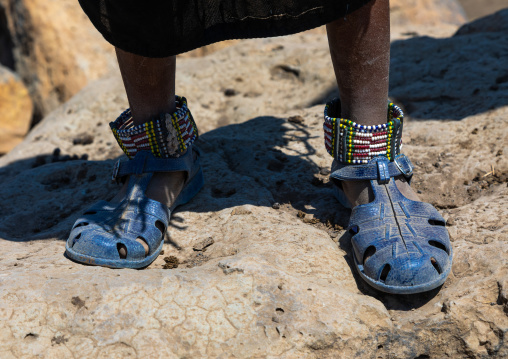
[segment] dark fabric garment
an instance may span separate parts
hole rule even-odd
[[[163,57],[179,54],[202,46],[223,40],[279,36],[291,34],[317,27],[346,16],[371,0],[364,0],[196,0],[79,0],[81,6],[92,22],[108,42],[125,51],[148,57]]]

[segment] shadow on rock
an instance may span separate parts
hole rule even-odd
[[[201,150],[203,168],[206,179],[204,189],[188,204],[179,210],[197,212],[217,212],[225,209],[247,204],[264,207],[272,207],[275,203],[286,204],[295,211],[304,211],[316,218],[318,222],[338,224],[343,227],[347,224],[349,212],[338,204],[333,195],[326,168],[320,168],[310,157],[316,155],[316,151],[309,141],[313,136],[305,124],[274,117],[258,117],[244,123],[226,126],[203,134],[197,144]],[[0,204],[0,237],[14,241],[26,241],[51,238],[66,239],[74,222],[86,209],[99,200],[111,200],[121,186],[111,182],[111,171],[115,160],[91,161],[79,159],[48,163],[54,154],[42,154],[36,157],[13,162],[0,169],[0,175],[3,185],[0,191],[3,200]],[[186,229],[185,217],[177,212],[172,217],[171,226]],[[288,151],[286,146],[291,142],[294,150]]]
[[[392,53],[390,91],[390,96],[397,102],[403,104],[409,116],[415,119],[427,119],[460,120],[466,117],[486,112],[490,110],[508,105],[508,70],[505,65],[508,59],[508,10],[504,10],[463,26],[450,38],[437,39],[423,36],[394,42],[391,49]]]
[[[505,65],[508,59],[508,9],[465,25],[459,29],[455,35],[449,38],[434,38],[423,36],[393,42],[391,48],[390,89],[390,96],[395,102],[403,105],[407,115],[416,120],[438,119],[445,120],[458,120],[508,105],[508,70]],[[323,104],[338,96],[338,88],[332,87],[314,101],[313,105]]]

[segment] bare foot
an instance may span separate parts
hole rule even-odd
[[[172,205],[182,189],[186,178],[185,172],[160,172],[158,173],[154,173],[148,186],[145,194],[149,198],[162,203],[169,207]],[[112,202],[118,202],[122,200],[127,192],[129,180],[127,178],[124,184],[118,194],[113,198]],[[127,250],[125,246],[119,246],[119,253],[121,258],[126,258],[127,254]],[[149,254],[149,248],[146,242],[140,238],[135,239],[141,244],[142,244],[145,250],[145,255]]]

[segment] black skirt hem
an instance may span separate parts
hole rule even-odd
[[[83,9],[97,29],[110,44],[127,52],[146,57],[159,58],[181,54],[210,44],[226,40],[238,39],[263,38],[290,35],[318,27],[334,21],[355,11],[372,0],[358,0],[346,2],[338,0],[333,0],[329,3],[296,16],[286,14],[261,18],[248,16],[240,20],[231,22],[220,22],[205,29],[198,28],[191,31],[186,31],[174,26],[147,26],[141,23],[134,26],[114,26],[110,24],[127,23],[134,23],[126,20],[129,14],[121,13],[117,22],[114,13],[109,13],[105,16],[99,12],[104,11],[104,7],[98,8],[97,0],[79,0]]]

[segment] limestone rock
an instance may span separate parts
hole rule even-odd
[[[8,28],[13,46],[13,53],[17,71],[29,89],[33,99],[37,116],[44,116],[67,100],[85,86],[88,82],[100,78],[117,67],[112,46],[107,43],[92,25],[75,0],[1,0],[0,4],[7,16]]]
[[[458,0],[391,0],[390,4],[392,24],[396,26],[419,25],[439,25],[446,23],[456,25],[461,25],[468,20],[463,9]]]
[[[1,110],[0,125],[0,154],[6,153],[16,145],[21,142],[28,130],[32,119],[32,103],[28,91],[17,75],[13,73],[5,67],[0,66],[0,106]]]
[[[475,33],[489,32],[493,33],[504,32],[508,32],[508,10],[502,10],[500,11],[472,22],[464,25],[458,30],[457,35],[463,35]]]
[[[474,114],[483,113],[506,105],[508,93],[508,72],[505,65],[508,54],[508,28],[506,24],[508,9],[499,13],[463,26],[457,31],[457,35],[447,38],[416,37],[411,41],[398,41],[392,44],[391,83],[391,95],[403,103],[412,117],[424,119],[435,118],[434,111],[438,110],[442,119],[460,119]],[[427,86],[421,87],[421,82],[427,82]],[[412,68],[419,71],[411,71]]]
[[[106,125],[127,105],[120,78],[112,76],[92,84],[44,119],[12,152],[0,159],[0,247],[0,357],[82,357],[199,358],[214,357],[261,358],[422,358],[507,357],[508,217],[508,105],[501,100],[508,89],[501,83],[495,108],[482,108],[483,97],[438,97],[438,106],[408,106],[409,114],[405,127],[404,149],[415,165],[414,186],[423,200],[435,204],[448,221],[455,256],[452,274],[441,289],[415,296],[390,296],[371,289],[358,277],[352,263],[350,237],[346,229],[350,212],[336,203],[326,170],[332,162],[323,147],[322,119],[323,101],[335,93],[326,73],[332,74],[325,38],[299,35],[290,38],[246,41],[208,56],[208,66],[199,59],[181,59],[177,87],[189,97],[189,105],[203,133],[198,144],[202,150],[206,184],[200,194],[173,216],[163,255],[145,270],[118,270],[80,265],[63,257],[64,242],[77,215],[98,199],[110,199],[120,186],[108,183],[111,167],[120,153]],[[468,57],[454,58],[450,52],[468,51],[467,39],[481,45],[487,60],[504,51],[501,31],[492,36],[464,35],[447,39],[409,38],[395,42],[392,93],[400,96],[421,93],[448,91],[448,80],[438,76],[421,77],[428,63],[436,67],[434,51],[437,41],[446,41],[440,51],[449,76],[463,89],[471,78],[463,76]],[[178,258],[178,269],[164,269],[165,256]],[[192,249],[209,237],[215,242],[205,252]],[[491,76],[482,76],[471,74],[479,86],[490,86]],[[94,141],[73,141],[85,132],[94,136]],[[262,90],[256,97],[243,96],[256,88]],[[228,87],[237,90],[236,96],[223,95]],[[86,153],[89,160],[68,160]],[[480,109],[468,116],[463,107]],[[286,120],[299,115],[304,121]],[[313,66],[306,64],[311,51]]]
[[[481,18],[500,10],[504,9],[508,7],[508,2],[505,0],[491,0],[487,1],[469,0],[460,0],[460,1],[466,12],[470,20]]]

